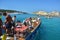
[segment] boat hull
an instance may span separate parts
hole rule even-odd
[[[25,40],[33,40],[38,32],[38,31],[40,27],[41,23],[40,23],[36,29],[31,33],[28,35],[28,38],[27,36]]]

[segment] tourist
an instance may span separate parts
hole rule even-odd
[[[12,20],[15,21],[16,21],[16,16],[12,17]]]
[[[28,24],[31,25],[32,25],[32,18],[30,17],[30,18],[26,20],[28,20]]]
[[[2,20],[0,18],[0,37],[2,34]]]
[[[14,16],[13,18],[12,16],[13,26],[15,26],[16,20],[16,16]]]
[[[26,21],[23,23],[26,27],[27,26],[27,22]]]
[[[5,27],[6,25],[6,32],[9,33],[11,32],[12,25],[11,21],[12,23],[12,19],[10,15],[6,16]]]
[[[28,26],[29,30],[32,28],[32,18],[31,17],[27,19],[24,23],[24,24]]]

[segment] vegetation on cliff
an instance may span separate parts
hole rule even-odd
[[[18,11],[14,10],[10,10],[0,9],[0,12],[3,13],[7,12],[10,13],[21,13],[26,14],[27,12]]]

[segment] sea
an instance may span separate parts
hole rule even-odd
[[[36,35],[33,39],[34,40],[60,40],[60,17],[55,17],[47,18],[44,16],[39,16],[35,14],[10,14],[13,18],[14,15],[16,15],[16,20],[20,20],[22,23],[24,19],[25,21],[26,18],[33,17],[39,17],[41,20],[41,25],[38,27],[40,27],[37,34]],[[5,18],[4,15],[2,18],[2,19],[4,23]]]

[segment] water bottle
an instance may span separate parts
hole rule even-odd
[[[16,38],[16,35],[14,35],[14,40],[18,40]]]

